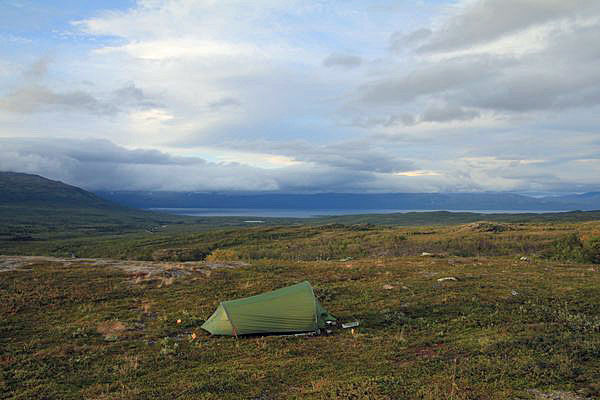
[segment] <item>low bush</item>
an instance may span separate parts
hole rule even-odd
[[[595,238],[585,241],[581,240],[577,233],[571,233],[560,238],[554,241],[549,258],[560,261],[600,263],[600,238]]]
[[[587,261],[597,264],[600,264],[600,238],[591,238],[586,244],[584,248],[585,254]]]
[[[578,233],[570,233],[555,240],[550,251],[549,258],[559,261],[576,262],[585,262],[585,255],[583,243],[579,237]]]
[[[238,252],[232,249],[215,249],[206,257],[206,261],[210,262],[223,261],[233,261],[241,259]]]
[[[152,259],[155,261],[198,261],[203,260],[210,254],[210,249],[206,248],[170,248],[166,249],[158,249],[152,253]]]

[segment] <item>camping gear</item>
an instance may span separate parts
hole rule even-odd
[[[265,293],[245,298],[221,302],[216,310],[212,315],[201,327],[214,335],[231,335],[235,336],[250,334],[285,333],[298,332],[319,332],[328,322],[337,320],[323,308],[316,298],[312,287],[308,281],[300,283]]]

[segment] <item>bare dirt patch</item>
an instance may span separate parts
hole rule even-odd
[[[21,270],[23,269],[24,265],[21,261],[17,260],[1,260],[0,263],[0,272],[8,272],[12,271]]]
[[[200,274],[209,278],[213,270],[217,270],[241,268],[251,265],[240,261],[214,262],[167,262],[145,261],[79,258],[63,258],[32,256],[0,256],[0,272],[21,271],[29,271],[37,265],[44,263],[58,264],[64,267],[82,267],[86,268],[101,267],[115,268],[121,270],[132,278],[131,282],[135,284],[152,281],[158,282],[160,287],[172,285],[178,279]]]
[[[129,329],[128,325],[121,321],[105,321],[98,324],[96,328],[97,332],[104,336],[106,340],[107,339],[120,336]]]
[[[584,397],[581,397],[576,394],[571,392],[555,391],[547,392],[543,392],[536,390],[529,391],[534,395],[536,400],[584,400]]]

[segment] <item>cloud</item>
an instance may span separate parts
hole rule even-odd
[[[215,141],[208,144],[212,148],[224,151],[233,150],[241,154],[260,154],[264,157],[281,157],[289,165],[309,164],[323,168],[335,168],[355,173],[395,173],[415,169],[415,164],[412,160],[392,152],[384,145],[370,143],[366,140],[343,140],[328,144],[320,144],[312,143],[304,139],[285,141],[257,140]]]
[[[421,96],[442,94],[455,90],[465,90],[477,83],[491,78],[499,72],[499,68],[503,61],[482,57],[471,57],[454,59],[446,62],[428,65],[414,70],[407,74],[394,74],[368,83],[362,86],[359,91],[360,97],[363,102],[375,105],[396,104],[405,104],[415,100]]]
[[[326,67],[330,67],[353,68],[360,66],[362,63],[362,58],[358,56],[345,54],[331,54],[323,60],[323,65]]]
[[[23,137],[0,145],[1,165],[49,175],[91,188],[132,188],[198,190],[388,191],[563,190],[600,187],[593,160],[600,151],[600,47],[592,45],[600,41],[600,3],[592,0],[451,0],[374,6],[368,2],[318,2],[303,0],[226,1],[192,0],[151,0],[114,10],[86,9],[86,18],[57,28],[73,34],[60,38],[44,30],[45,39],[0,52],[0,137]]]
[[[428,28],[421,28],[407,34],[398,31],[393,33],[390,38],[390,47],[394,52],[399,52],[408,48],[413,48],[422,43],[426,41],[432,34],[432,30]]]
[[[36,173],[50,178],[62,180],[88,189],[149,190],[236,190],[266,188],[273,188],[274,183],[270,178],[257,173],[253,168],[236,164],[224,164],[210,163],[198,157],[186,157],[174,156],[151,149],[127,149],[105,140],[62,140],[10,138],[0,140],[0,170],[9,170]]]
[[[46,74],[48,70],[49,65],[51,62],[51,58],[48,56],[44,56],[39,59],[31,65],[28,69],[24,71],[24,77],[31,79],[36,79],[43,78]]]
[[[586,18],[592,15],[597,15],[600,10],[600,4],[593,0],[572,0],[567,2],[560,0],[481,0],[477,1],[463,1],[456,6],[454,11],[439,28],[433,31],[428,42],[418,49],[422,52],[445,52],[479,45],[499,39],[504,36],[522,32],[529,28],[543,24],[554,22],[558,23],[566,19]]]
[[[345,124],[351,126],[366,129],[370,129],[379,127],[388,128],[401,126],[410,127],[422,123],[428,123],[432,122],[439,123],[446,123],[456,121],[469,121],[481,117],[481,112],[475,109],[470,109],[454,104],[448,103],[445,101],[434,101],[425,108],[421,114],[399,113],[356,117]]]
[[[410,126],[414,125],[417,121],[414,115],[407,112],[397,114],[393,113],[384,115],[376,115],[356,116],[347,121],[343,122],[344,125],[366,129],[370,129],[379,127],[383,127],[387,128],[397,126],[399,125]]]
[[[60,140],[11,138],[0,140],[0,170],[12,170],[39,174],[54,179],[59,179],[91,190],[180,190],[209,191],[322,191],[325,186],[331,191],[342,190],[356,191],[364,182],[372,183],[378,181],[377,174],[345,168],[345,162],[326,164],[300,163],[291,167],[264,169],[237,163],[214,163],[195,157],[178,157],[154,150],[127,149],[105,140]]]
[[[161,105],[149,99],[142,90],[131,83],[112,92],[105,99],[101,99],[84,90],[70,90],[62,92],[57,91],[41,84],[31,84],[14,89],[5,96],[0,98],[0,108],[11,112],[27,114],[41,112],[82,112],[102,116],[112,115],[130,109],[140,109],[161,108]]]
[[[440,105],[433,105],[427,108],[423,113],[420,120],[426,122],[444,122],[460,120],[468,120],[476,118],[480,116],[479,112],[475,110],[467,110],[462,107],[452,104],[445,103]]]
[[[126,108],[135,109],[150,109],[163,108],[163,105],[157,102],[140,88],[133,83],[130,83],[120,88],[115,90],[111,93],[109,101],[113,104],[118,105],[118,107],[122,109]]]
[[[225,108],[237,107],[242,105],[241,101],[235,98],[231,97],[224,97],[219,99],[211,101],[207,104],[208,110],[212,112],[216,112],[221,110]]]
[[[323,145],[317,146],[304,142],[297,142],[291,143],[286,147],[279,145],[276,150],[278,154],[284,154],[293,159],[299,161],[308,162],[320,165],[344,169],[350,171],[377,173],[392,173],[414,169],[415,167],[413,162],[402,157],[363,142],[351,142],[341,142],[329,145]]]
[[[128,149],[105,140],[76,140],[33,138],[0,138],[0,169],[34,173],[93,190],[164,190],[187,191],[229,191],[348,192],[416,192],[506,190],[576,190],[597,188],[595,171],[589,168],[593,158],[584,162],[579,159],[566,159],[553,166],[544,160],[504,159],[493,156],[475,156],[438,159],[440,154],[436,148],[444,149],[449,139],[432,146],[418,147],[414,144],[409,148],[419,163],[397,157],[393,158],[380,144],[396,151],[404,146],[373,139],[371,148],[363,143],[339,143],[340,153],[331,148],[313,148],[308,144],[294,143],[300,149],[295,154],[299,162],[283,164],[276,168],[263,168],[235,162],[209,162],[199,157],[177,156],[151,149]],[[279,155],[288,151],[280,148]]]
[[[600,100],[600,51],[587,45],[600,39],[600,7],[597,2],[579,1],[580,9],[569,3],[554,1],[543,2],[533,1],[505,2],[486,0],[466,2],[461,6],[439,27],[430,32],[425,28],[407,35],[396,33],[392,36],[392,48],[414,49],[419,61],[418,66],[408,70],[390,68],[376,79],[361,85],[352,101],[355,107],[367,115],[387,113],[392,116],[408,112],[422,116],[417,121],[427,122],[433,119],[439,122],[472,119],[484,112],[502,118],[528,113],[550,112],[599,105]],[[431,103],[450,104],[454,109],[454,118],[433,118]],[[531,27],[539,27],[537,36],[531,34]],[[465,114],[456,113],[459,110],[468,110]],[[526,44],[535,41],[535,47]],[[399,111],[399,107],[405,107],[405,112]]]
[[[41,138],[0,138],[3,148],[7,152],[14,152],[25,155],[41,154],[48,153],[49,157],[56,156],[64,157],[80,162],[108,163],[131,164],[173,165],[204,164],[205,160],[193,157],[176,157],[154,149],[128,149],[117,145],[105,139],[95,139],[81,140],[67,139],[53,140]]]
[[[80,90],[57,92],[51,89],[41,85],[32,85],[16,89],[0,99],[0,108],[8,111],[20,113],[30,113],[44,111],[83,111],[98,114],[112,114],[117,112],[117,108],[113,105],[101,102],[90,94]]]

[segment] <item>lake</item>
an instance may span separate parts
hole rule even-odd
[[[235,208],[151,208],[150,210],[180,215],[212,217],[233,217],[240,216],[244,217],[299,218],[312,218],[320,216],[335,216],[346,215],[369,214],[384,214],[397,213],[420,212],[448,211],[453,212],[467,212],[488,214],[497,213],[538,213],[561,212],[559,211],[504,210],[406,210],[374,209],[346,209],[342,210],[336,209],[305,210],[291,209],[257,209]]]

